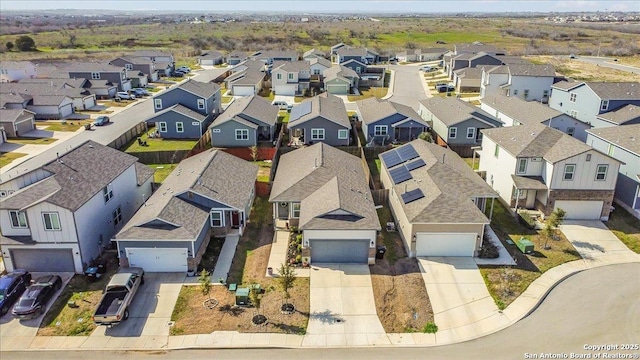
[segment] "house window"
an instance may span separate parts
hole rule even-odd
[[[325,129],[311,129],[311,140],[324,140],[325,138]]]
[[[160,122],[158,123],[159,131],[162,132],[167,132],[167,123],[165,122]]]
[[[224,226],[223,216],[223,212],[221,211],[211,211],[210,215],[211,219],[211,227],[220,227]]]
[[[176,122],[176,132],[180,133],[184,132],[184,127],[183,122]]]
[[[356,68],[356,73],[361,73],[361,67],[359,66],[357,67]]]
[[[476,129],[472,127],[468,127],[470,128],[467,128],[467,139],[471,139],[475,138],[475,135]]]
[[[527,99],[529,95],[529,90],[527,89],[525,89],[523,95],[525,100],[526,99]]]
[[[158,98],[156,99],[154,99],[154,106],[156,110],[159,110],[163,108],[162,103],[162,99]]]
[[[499,146],[497,143],[495,146],[494,153],[494,155],[497,159],[499,155]]]
[[[288,78],[289,80],[293,80],[294,78],[294,74],[292,73],[288,73]]]
[[[574,175],[576,166],[575,164],[566,164],[565,167],[563,176],[563,180],[567,181],[571,181],[574,179]]]
[[[192,124],[192,126],[198,126],[201,124],[197,121],[193,121]]]
[[[518,167],[517,172],[518,174],[522,174],[526,173],[527,165],[527,159],[525,158],[522,158],[518,159]]]
[[[374,135],[377,136],[383,136],[387,135],[388,131],[388,129],[387,125],[375,125],[374,128]]]
[[[277,75],[276,73],[276,79],[281,80],[282,78],[282,74],[278,73]]]
[[[197,101],[197,105],[198,109],[202,110],[205,109],[205,100],[203,99],[198,99]]]
[[[608,148],[607,155],[612,156],[613,156],[614,152],[614,146],[611,144],[609,144]]]
[[[544,90],[543,93],[543,98],[547,98],[549,94],[549,91],[548,90]]]
[[[604,164],[599,164],[597,167],[596,175],[595,180],[598,181],[605,181],[608,169],[608,165]]]
[[[61,230],[60,222],[59,218],[59,214],[55,212],[48,212],[46,213],[42,213],[44,224],[45,230]]]
[[[527,197],[527,190],[523,190],[521,189],[519,190],[514,186],[512,190],[512,194],[511,198],[515,200],[518,196],[519,199],[526,199]]]
[[[11,224],[13,228],[26,228],[28,227],[27,223],[26,212],[22,211],[9,211],[10,216],[11,220]]]
[[[577,98],[577,94],[576,93],[572,93],[571,92],[569,101],[575,103]]]
[[[238,140],[248,140],[249,138],[249,133],[248,129],[236,129],[235,132],[235,139]]]
[[[344,129],[340,129],[339,131],[338,129],[338,139],[348,139],[348,130]]]
[[[112,184],[108,184],[107,186],[103,188],[103,197],[106,203],[113,198],[113,193]]]
[[[608,100],[604,100],[601,102],[601,106],[600,110],[604,111],[608,110],[609,102]]]
[[[577,118],[578,112],[575,110],[571,110],[570,112],[570,116],[574,118]]]
[[[92,79],[96,80],[101,78],[100,73],[98,72],[92,72],[91,75],[91,79]]]
[[[518,90],[516,89],[514,90],[513,91],[513,95],[516,96],[518,95]]]
[[[570,136],[574,136],[575,132],[575,128],[574,127],[571,127],[567,128],[567,134]]]
[[[453,127],[449,128],[449,138],[451,139],[455,139],[457,135],[457,129],[456,127]]]
[[[587,154],[586,157],[586,162],[590,162],[591,160],[591,154]]]
[[[128,70],[133,70],[133,65],[131,64],[125,64],[125,69]]]
[[[121,207],[119,206],[112,212],[114,225],[115,226],[122,222],[122,216]]]
[[[320,69],[314,69],[313,72],[314,75],[319,75],[320,73]]]
[[[292,218],[299,218],[300,214],[300,203],[292,203]]]

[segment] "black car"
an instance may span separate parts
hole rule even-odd
[[[6,314],[14,302],[16,301],[29,285],[31,281],[31,274],[25,270],[16,270],[0,277],[0,316]]]
[[[29,319],[37,317],[44,313],[47,304],[55,293],[61,288],[62,284],[61,276],[56,275],[48,275],[38,278],[32,285],[27,288],[14,307],[12,311],[13,316],[20,319]]]
[[[184,73],[179,71],[175,71],[171,73],[171,76],[174,77],[180,78],[184,76]]]

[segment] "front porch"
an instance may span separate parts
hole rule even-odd
[[[210,212],[210,219],[211,233],[215,236],[225,236],[237,232],[242,235],[246,226],[247,218],[245,212],[240,210],[220,209],[212,209]]]

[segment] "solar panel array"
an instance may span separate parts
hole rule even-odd
[[[409,191],[401,195],[402,199],[405,204],[408,204],[424,197],[424,195],[421,189],[415,189],[410,191]]]
[[[408,180],[412,179],[412,176],[409,171],[405,166],[406,165],[401,165],[403,166],[400,166],[390,170],[389,173],[392,180],[396,185]]]
[[[304,116],[310,113],[311,111],[311,101],[307,101],[298,104],[292,108],[290,115],[290,122],[294,122]]]
[[[426,165],[425,161],[422,159],[418,159],[407,163],[407,164],[403,165],[407,168],[407,170],[411,171],[422,167]]]
[[[381,155],[382,160],[384,161],[387,168],[390,168],[413,159],[414,159],[420,156],[418,154],[411,144],[408,144],[396,149],[391,150]]]

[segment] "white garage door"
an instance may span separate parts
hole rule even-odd
[[[297,86],[293,85],[294,86],[280,85],[282,86],[277,86],[274,90],[277,95],[282,95],[295,96]]]
[[[476,248],[476,244],[477,234],[473,233],[416,233],[416,256],[447,256],[456,257],[460,256],[469,257],[473,256]]]
[[[327,88],[327,92],[333,94],[339,94],[343,95],[348,94],[348,86],[342,85],[328,85]]]
[[[236,96],[250,96],[255,94],[253,86],[233,86],[233,95]]]
[[[603,206],[603,201],[579,201],[559,200],[554,203],[554,210],[560,208],[566,211],[565,219],[586,220],[598,220],[600,219]]]
[[[143,268],[145,272],[187,272],[187,248],[127,248],[126,250],[130,268],[131,267],[139,267]]]
[[[60,113],[63,118],[73,113],[73,104],[71,103],[64,105],[61,107],[60,108]]]

